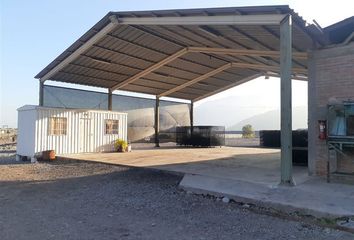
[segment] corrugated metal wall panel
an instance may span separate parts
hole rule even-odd
[[[115,112],[96,111],[74,110],[47,108],[38,108],[37,113],[35,141],[35,152],[39,153],[46,150],[55,150],[57,154],[64,154],[86,152],[114,151],[113,143],[117,138],[127,140],[127,114]],[[67,134],[55,136],[53,135],[49,135],[49,117],[62,117],[67,118]],[[119,130],[118,134],[105,134],[105,119],[119,120]],[[86,126],[81,124],[86,121]]]

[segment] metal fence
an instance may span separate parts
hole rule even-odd
[[[292,152],[293,164],[296,165],[302,165],[307,166],[308,162],[308,131],[306,130],[294,130],[296,131],[292,131],[292,141],[293,147]],[[281,148],[281,134],[280,130],[263,130],[265,131],[260,131],[260,145],[263,147]]]
[[[193,126],[193,132],[191,127],[177,127],[176,132],[176,141],[178,145],[189,146],[225,146],[225,127],[221,126]]]

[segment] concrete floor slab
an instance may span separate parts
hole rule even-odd
[[[185,148],[167,147],[165,148],[148,148],[138,149],[128,153],[94,153],[65,155],[59,156],[63,158],[69,158],[108,163],[134,167],[143,167],[182,173],[199,174],[214,177],[221,177],[227,179],[231,179],[255,182],[266,185],[275,185],[279,183],[280,179],[280,153],[279,149],[254,148],[239,147],[205,148]],[[302,182],[307,180],[307,168],[303,167],[294,167],[294,175],[297,182]]]
[[[136,167],[141,167],[168,171],[186,174],[181,183],[181,187],[195,191],[205,192],[217,195],[226,195],[233,199],[260,205],[264,204],[285,211],[300,211],[304,214],[309,214],[322,217],[336,217],[354,215],[354,188],[350,185],[325,183],[325,179],[309,177],[306,167],[293,167],[293,173],[297,186],[291,187],[279,186],[280,178],[280,151],[276,149],[231,147],[213,148],[185,148],[168,147],[164,148],[146,148],[138,149],[128,153],[99,153],[64,155],[59,157],[65,158]]]

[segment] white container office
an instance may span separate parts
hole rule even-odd
[[[53,108],[29,105],[18,108],[18,132],[17,155],[32,158],[44,151],[49,150],[54,150],[56,154],[66,154],[92,152],[99,152],[114,151],[114,141],[118,139],[127,140],[127,113],[123,113],[111,111],[92,110],[82,109],[75,109]]]

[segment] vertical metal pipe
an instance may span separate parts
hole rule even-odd
[[[40,79],[39,84],[39,106],[43,106],[44,102],[44,81],[41,81]]]
[[[110,89],[108,89],[108,110],[111,111],[112,111],[112,90]]]
[[[159,97],[156,96],[155,107],[154,121],[155,123],[155,145],[156,147],[160,147],[159,130],[159,126],[160,124],[159,119],[160,121],[159,116],[159,106],[160,102]]]
[[[194,120],[194,104],[193,100],[191,100],[190,107],[190,120],[191,134],[193,134]]]
[[[291,15],[287,15],[280,24],[280,67],[281,89],[281,184],[292,185],[294,184],[292,173],[292,82],[291,78],[292,60],[292,20]]]

